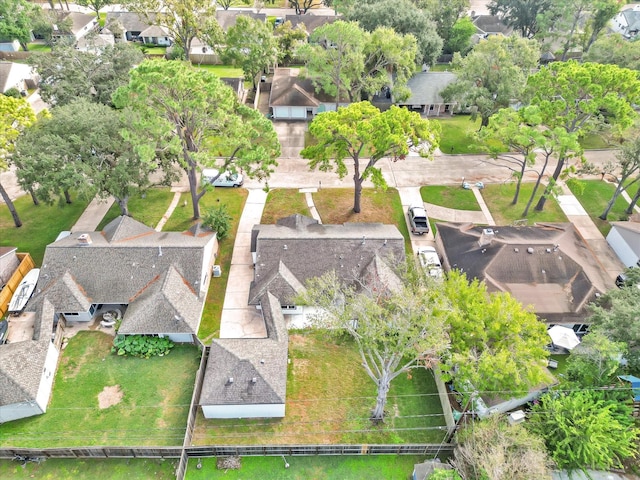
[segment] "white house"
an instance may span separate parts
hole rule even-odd
[[[71,27],[67,30],[64,30],[56,24],[53,25],[53,31],[52,38],[54,41],[66,38],[70,38],[75,41],[79,40],[91,32],[95,31],[99,26],[98,21],[95,15],[86,14],[78,12],[70,12],[62,17],[61,22],[69,22]]]
[[[14,88],[21,92],[25,92],[30,88],[36,88],[38,81],[38,77],[31,66],[24,64],[9,62],[0,62],[0,93],[6,93],[9,89]]]
[[[627,39],[631,39],[636,37],[640,31],[640,4],[636,4],[619,12],[610,22],[610,26],[613,31],[622,35]]]
[[[607,237],[607,241],[621,261],[627,267],[640,266],[640,222],[624,221],[626,222],[611,222],[612,227]]]

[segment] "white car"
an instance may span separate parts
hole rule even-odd
[[[442,266],[437,252],[434,247],[422,247],[417,249],[417,256],[421,266],[431,277],[438,279],[442,278],[443,274]]]
[[[239,187],[243,185],[243,178],[242,174],[236,173],[227,172],[223,172],[218,176],[219,171],[216,169],[203,169],[202,175],[203,181],[209,183],[215,187]]]

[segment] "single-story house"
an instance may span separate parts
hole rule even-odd
[[[26,95],[26,91],[30,88],[36,88],[39,82],[39,78],[32,67],[25,64],[10,62],[0,62],[0,93],[6,93],[10,88],[15,88]]]
[[[573,225],[569,223],[554,223],[520,227],[500,226],[488,228],[469,224],[438,223],[436,242],[443,257],[443,265],[446,270],[457,269],[465,273],[469,279],[476,278],[485,282],[490,292],[508,292],[525,306],[531,306],[539,318],[551,324],[562,324],[573,328],[576,333],[585,333],[586,305],[614,286],[592,251]]]
[[[201,394],[199,402],[205,418],[277,418],[285,416],[285,411],[288,353],[288,334],[280,303],[274,295],[267,293],[260,300],[261,311],[266,325],[267,338],[253,339],[217,339],[212,341]]]
[[[285,23],[287,21],[291,22],[292,28],[295,28],[299,25],[303,25],[308,35],[310,36],[316,28],[320,27],[326,24],[332,23],[339,19],[339,17],[332,15],[317,15],[310,13],[302,15],[286,15],[284,19]]]
[[[69,31],[62,30],[56,23],[53,26],[52,40],[55,41],[67,38],[70,38],[76,41],[93,31],[99,28],[98,20],[95,15],[86,14],[78,12],[70,12],[61,17],[61,22],[59,23],[70,21],[70,27]]]
[[[251,11],[237,10],[218,10],[216,13],[216,18],[220,26],[224,32],[227,32],[230,28],[236,24],[237,18],[240,15],[245,15],[259,21],[266,22],[267,15],[264,13],[256,13]]]
[[[66,322],[88,322],[104,311],[118,311],[123,316],[118,334],[145,334],[165,336],[176,342],[193,342],[199,327],[212,267],[217,250],[216,233],[195,228],[185,232],[159,232],[129,217],[120,216],[108,224],[102,231],[73,233],[47,246],[36,290],[26,309],[35,310],[45,300],[53,305],[56,315],[64,318]]]
[[[317,91],[311,79],[300,77],[300,69],[294,68],[276,68],[273,76],[269,102],[269,107],[274,120],[311,120],[316,114],[326,111],[336,111],[335,98],[321,91]],[[348,105],[348,101],[340,101],[340,106]]]
[[[81,51],[88,52],[99,53],[109,46],[115,46],[115,36],[107,29],[103,29],[100,34],[93,35],[93,34],[85,36],[76,42],[76,49]]]
[[[12,324],[13,320],[9,319],[9,328],[10,342],[0,346],[0,424],[6,422],[45,413],[50,398],[59,356],[59,350],[51,340],[53,328],[54,314],[54,306],[46,300],[41,303],[37,313],[32,316],[33,322],[28,329],[30,336],[20,341],[14,341],[11,336]]]
[[[116,40],[125,40],[129,42],[134,41],[141,41],[141,33],[153,25],[152,20],[155,15],[151,15],[149,20],[143,15],[131,12],[107,12],[105,24],[113,33]]]
[[[411,92],[411,96],[408,99],[401,102],[396,102],[396,105],[401,106],[420,113],[427,116],[434,116],[451,115],[457,102],[452,102],[448,103],[443,100],[441,93],[447,86],[455,81],[457,77],[454,73],[448,72],[432,72],[424,71],[416,74],[408,80],[407,85]]]
[[[492,35],[499,35],[508,36],[513,32],[513,28],[507,25],[500,17],[491,15],[476,15],[472,17],[472,22],[476,29],[476,35],[481,38],[486,38]]]
[[[221,80],[228,86],[232,89],[240,101],[242,102],[246,91],[244,87],[244,78],[233,78],[223,77],[219,79]]]
[[[154,45],[161,46],[170,46],[174,43],[167,28],[162,26],[157,26],[153,25],[148,27],[139,34],[139,36],[144,44]]]
[[[640,5],[636,4],[622,10],[610,21],[609,25],[614,32],[619,33],[627,39],[632,39],[638,36],[640,29]]]
[[[611,222],[612,227],[606,238],[608,243],[621,261],[627,267],[640,266],[640,222],[625,221],[623,222]]]

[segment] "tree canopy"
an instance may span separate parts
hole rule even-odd
[[[421,156],[428,158],[438,146],[440,130],[439,124],[422,119],[418,113],[395,106],[384,112],[365,101],[351,104],[334,112],[327,112],[317,115],[309,127],[309,131],[317,143],[302,150],[301,156],[309,161],[310,168],[325,171],[336,171],[340,178],[345,177],[349,171],[346,160],[352,162],[354,186],[354,213],[360,213],[360,199],[364,180],[371,180],[376,187],[386,188],[386,182],[380,170],[375,164],[384,157],[391,157],[393,161],[403,159],[412,150]],[[361,166],[361,160],[367,161]]]
[[[519,32],[523,38],[532,38],[539,32],[540,28],[538,21],[539,15],[548,10],[552,0],[492,0],[488,5],[491,15],[500,15],[507,24]]]
[[[634,136],[625,140],[621,146],[621,148],[616,155],[616,160],[615,165],[612,165],[614,174],[616,174],[616,187],[612,196],[599,219],[606,220],[617,199],[622,192],[632,190],[635,184],[640,184],[640,133],[636,132]]]
[[[302,24],[298,24],[294,29],[289,19],[282,24],[278,26],[274,29],[274,35],[278,48],[278,62],[281,64],[288,65],[293,59],[298,48],[306,43],[307,39],[307,34],[306,30]]]
[[[28,48],[27,44],[31,41],[31,32],[38,17],[41,11],[40,7],[25,0],[3,0],[0,4],[0,35],[0,39],[7,40],[17,40],[25,52]]]
[[[115,0],[76,0],[76,3],[79,5],[91,8],[95,13],[97,18],[99,16],[100,10],[105,7],[113,4]]]
[[[637,41],[629,41],[619,34],[612,34],[599,37],[593,44],[583,57],[583,61],[607,64],[614,64],[622,68],[627,68],[633,70],[640,70],[640,43]]]

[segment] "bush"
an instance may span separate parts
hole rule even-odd
[[[17,88],[13,87],[12,87],[5,92],[4,95],[8,97],[19,98],[17,99],[22,98],[20,92]]]
[[[168,354],[175,344],[169,339],[155,336],[143,335],[117,335],[114,340],[114,346],[112,347],[111,352],[121,356],[130,356],[146,358],[153,356],[162,356]]]
[[[203,224],[217,233],[217,237],[219,241],[227,237],[231,226],[232,219],[228,212],[226,205],[221,204],[206,211],[203,220]]]

